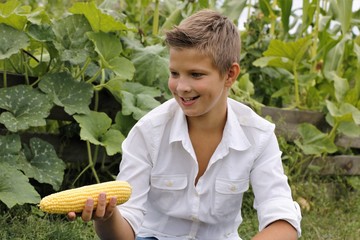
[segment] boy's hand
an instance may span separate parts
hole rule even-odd
[[[114,211],[116,207],[117,201],[116,197],[111,197],[109,202],[110,203],[106,204],[106,193],[100,193],[98,199],[98,204],[96,208],[96,210],[94,210],[94,200],[91,198],[87,199],[85,206],[81,214],[81,217],[84,222],[87,222],[92,220],[99,221],[105,221],[112,216],[113,212]],[[70,221],[72,221],[76,219],[77,215],[75,212],[70,212],[66,215]]]

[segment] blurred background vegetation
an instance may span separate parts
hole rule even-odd
[[[92,64],[74,64],[69,60],[63,61],[60,53],[52,55],[52,47],[45,48],[49,53],[43,60],[53,73],[60,69],[64,69],[76,76],[78,81],[91,81],[94,91],[94,100],[99,92],[110,92],[116,103],[119,112],[107,113],[113,122],[112,128],[120,132],[124,137],[139,118],[153,107],[171,97],[166,88],[167,76],[167,51],[163,44],[163,32],[198,10],[204,8],[217,9],[238,24],[241,31],[242,50],[241,57],[241,75],[231,92],[231,97],[249,105],[261,114],[261,108],[267,106],[283,109],[309,110],[323,113],[327,127],[302,125],[296,140],[282,135],[278,137],[283,156],[283,162],[295,200],[301,205],[303,214],[303,239],[357,239],[360,234],[360,194],[360,180],[357,174],[348,174],[340,169],[324,175],[322,166],[313,164],[316,159],[340,155],[358,156],[358,147],[336,145],[340,136],[350,136],[354,143],[359,136],[360,78],[360,41],[359,36],[360,10],[352,10],[353,0],[302,0],[302,15],[293,6],[296,0],[166,0],[141,0],[67,1],[52,0],[2,1],[0,7],[0,23],[14,24],[10,17],[26,17],[22,31],[30,35],[27,26],[32,24],[48,26],[76,12],[86,15],[78,6],[91,7],[90,2],[105,15],[111,16],[110,28],[119,22],[126,26],[126,30],[108,31],[117,37],[122,47],[121,56],[133,63],[134,73],[127,69],[126,77],[115,70],[101,65],[109,59],[99,57],[103,52],[95,51]],[[112,179],[117,173],[122,151],[109,154],[109,146],[80,134],[86,122],[75,117],[67,121],[48,119],[45,126],[28,128],[25,132],[62,134],[62,139],[75,137],[87,143],[85,147],[85,159],[81,161],[64,161],[64,169],[58,170],[61,176],[59,188],[55,189],[51,182],[40,182],[21,167],[20,171],[38,194],[36,199],[55,191]],[[0,187],[0,239],[97,239],[91,223],[68,222],[64,216],[47,215],[39,211],[35,202],[20,203],[13,200],[14,204],[6,204],[3,178]],[[251,190],[245,196],[243,208],[244,222],[238,230],[242,239],[250,239],[257,231],[257,217],[252,207],[253,198]],[[19,49],[19,54],[0,58],[0,69],[6,72],[23,69],[14,67],[24,52]],[[49,72],[30,61],[26,72],[40,82]],[[2,127],[0,144],[5,145],[7,136],[14,132]],[[0,164],[7,162],[5,147],[0,152]],[[55,143],[54,148],[61,159],[69,158],[63,153]],[[137,105],[124,96],[139,96]],[[248,16],[242,23],[238,20],[245,10]],[[120,90],[114,87],[114,82],[122,84]],[[36,51],[24,48],[38,58]],[[92,107],[92,111],[101,112],[101,108]],[[23,136],[25,131],[20,129],[16,134]],[[84,65],[88,66],[85,73],[80,72]],[[99,78],[91,78],[99,71]],[[54,56],[52,62],[46,59]],[[17,74],[25,73],[18,70]],[[81,3],[90,5],[75,5]]]

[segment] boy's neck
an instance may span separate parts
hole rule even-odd
[[[222,113],[209,113],[213,116],[205,115],[207,116],[191,117],[186,117],[188,125],[188,128],[189,132],[196,132],[211,133],[216,132],[223,131],[226,122],[227,116],[227,110],[225,109],[226,110]]]

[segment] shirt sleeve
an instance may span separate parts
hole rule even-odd
[[[122,148],[122,159],[120,165],[119,173],[117,177],[117,180],[127,181],[132,187],[132,193],[130,199],[125,203],[117,207],[119,209],[123,217],[127,220],[134,230],[135,234],[137,234],[143,220],[145,212],[145,208],[144,206],[147,200],[148,192],[150,188],[150,173],[152,168],[152,164],[149,155],[149,141],[146,141],[145,136],[138,124],[132,129],[123,143]]]
[[[281,158],[281,152],[275,135],[273,132],[267,136],[269,137],[264,137],[260,142],[259,147],[260,151],[255,161],[251,174],[251,182],[255,197],[254,207],[257,211],[259,223],[259,229],[260,231],[273,222],[277,220],[284,220],[290,223],[297,231],[300,238],[301,234],[301,229],[300,225],[301,219],[301,213],[299,205],[293,201],[290,188],[287,177],[284,173]]]

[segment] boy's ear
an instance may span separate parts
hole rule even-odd
[[[240,67],[238,63],[233,63],[226,74],[226,81],[225,83],[227,87],[231,87],[234,82],[235,82],[237,78],[240,73]]]

